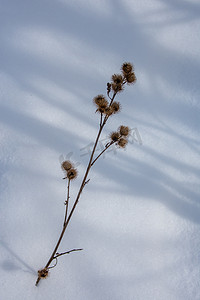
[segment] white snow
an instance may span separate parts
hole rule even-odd
[[[200,300],[200,146],[200,87],[199,83],[200,65],[200,1],[161,0],[75,1],[60,0],[12,1],[2,0],[0,24],[0,157],[0,277],[0,299],[7,300],[17,299],[24,300],[44,299],[97,300]],[[36,288],[37,269],[44,267],[52,251],[62,227],[66,188],[60,164],[60,157],[70,156],[78,164],[79,176],[72,186],[71,201],[75,198],[89,157],[88,152],[97,132],[99,120],[92,102],[93,97],[106,92],[106,85],[113,73],[118,73],[124,60],[134,64],[138,82],[133,86],[128,86],[118,98],[122,105],[122,112],[109,120],[101,139],[102,144],[111,132],[122,124],[138,129],[142,142],[142,146],[135,140],[130,142],[126,150],[110,151],[97,162],[89,177],[91,182],[86,186],[59,251],[81,248],[85,250],[61,257],[47,280],[42,280]]]

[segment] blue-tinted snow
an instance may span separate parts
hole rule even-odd
[[[200,1],[160,0],[114,0],[100,1],[62,0],[10,1],[2,0],[0,23],[0,163],[1,189],[0,248],[1,300],[26,299],[117,300],[200,300],[200,294],[200,202],[200,136],[200,102],[199,76],[200,72]],[[51,273],[48,280],[43,280],[37,289],[34,285],[38,269],[44,266],[53,248],[62,227],[65,196],[65,183],[62,179],[59,158],[72,155],[72,159],[79,164],[79,177],[72,187],[71,200],[75,196],[88,160],[88,146],[96,136],[98,121],[91,99],[99,93],[106,93],[106,84],[112,74],[118,72],[123,61],[133,61],[138,80],[135,86],[127,87],[118,99],[122,104],[122,112],[111,119],[102,136],[102,143],[109,133],[123,123],[137,129],[142,140],[142,146],[135,139],[124,151],[110,152],[97,164],[89,176],[91,180],[83,194],[59,251],[82,247],[84,251],[60,258],[58,265]]]

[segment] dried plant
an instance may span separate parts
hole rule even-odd
[[[94,97],[93,101],[96,107],[96,111],[100,114],[99,128],[96,139],[94,143],[93,149],[81,184],[74,202],[70,211],[68,211],[70,198],[70,185],[72,180],[76,179],[78,173],[72,162],[68,160],[62,162],[61,167],[65,174],[64,178],[67,182],[67,198],[65,202],[65,213],[63,225],[62,230],[54,249],[47,263],[44,268],[38,271],[38,277],[35,285],[37,286],[42,278],[47,278],[50,269],[55,267],[57,263],[59,257],[70,253],[76,251],[80,251],[84,249],[73,249],[65,252],[59,253],[58,249],[70,221],[79,201],[82,192],[86,184],[89,182],[88,177],[91,168],[105,151],[112,145],[114,144],[120,148],[125,148],[128,142],[128,137],[130,133],[130,127],[122,125],[115,131],[110,133],[110,141],[106,144],[104,148],[99,155],[95,158],[95,151],[97,147],[103,129],[107,123],[108,119],[113,115],[120,112],[121,108],[121,103],[114,101],[118,93],[122,92],[126,84],[133,84],[136,82],[136,78],[132,64],[126,61],[121,68],[122,73],[112,75],[111,82],[107,83],[107,98],[101,94]],[[55,263],[51,266],[52,262]]]

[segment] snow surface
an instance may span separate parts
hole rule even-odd
[[[200,135],[200,83],[200,4],[198,0],[72,0],[21,0],[15,1],[1,0],[0,35],[0,176],[1,205],[0,230],[0,300],[63,299],[82,300],[200,300],[200,183]],[[88,161],[87,148],[96,136],[98,121],[92,101],[93,97],[100,93],[106,93],[106,84],[113,73],[117,73],[124,61],[133,61],[138,80],[135,86],[127,87],[118,99],[122,102],[123,111],[111,119],[102,136],[104,140],[111,131],[124,124],[137,129],[142,140],[142,146],[136,141],[129,144],[126,151],[120,150],[109,152],[96,165],[90,174],[91,181],[85,189],[59,251],[83,247],[84,251],[61,257],[56,268],[52,270],[48,279],[42,281],[38,287],[34,286],[38,270],[46,264],[62,227],[66,186],[62,178],[59,159],[71,154],[74,161],[79,164],[79,177],[72,187],[71,200],[75,196]]]

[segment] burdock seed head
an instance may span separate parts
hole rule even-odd
[[[120,74],[116,74],[112,75],[112,81],[117,84],[122,84],[123,82],[123,76]]]
[[[130,73],[125,76],[126,78],[126,80],[128,84],[132,84],[136,82],[137,79],[134,72],[132,72]]]
[[[113,114],[113,110],[111,106],[109,106],[105,109],[105,113],[107,116],[111,116]]]
[[[120,136],[119,132],[113,132],[110,134],[110,138],[113,142],[117,142],[119,140]]]
[[[120,112],[121,108],[121,106],[119,102],[115,102],[115,101],[111,104],[111,108],[114,115],[115,114],[119,112]]]
[[[126,136],[127,137],[130,133],[130,128],[127,126],[121,125],[118,130],[119,130],[120,135],[122,136]]]
[[[125,148],[128,142],[128,140],[127,139],[122,137],[123,138],[120,138],[117,144],[120,148]]]
[[[61,167],[64,171],[68,171],[69,170],[73,167],[72,163],[68,160],[67,161],[63,161],[61,165]]]
[[[102,95],[97,95],[97,96],[93,98],[93,101],[97,107],[97,111],[101,113],[105,113],[105,111],[108,106],[108,102],[104,96]]]
[[[130,62],[127,62],[123,63],[123,64],[121,68],[124,75],[126,75],[132,72],[133,68],[133,66]]]
[[[120,74],[116,74],[112,75],[112,85],[111,85],[113,90],[115,93],[119,92],[123,90],[123,79],[124,79],[122,75]]]
[[[71,170],[68,170],[67,174],[67,178],[70,180],[72,180],[76,178],[78,174],[77,169],[73,168],[69,169]]]
[[[93,102],[98,106],[107,99],[105,97],[104,95],[97,95],[97,96],[93,98]]]

